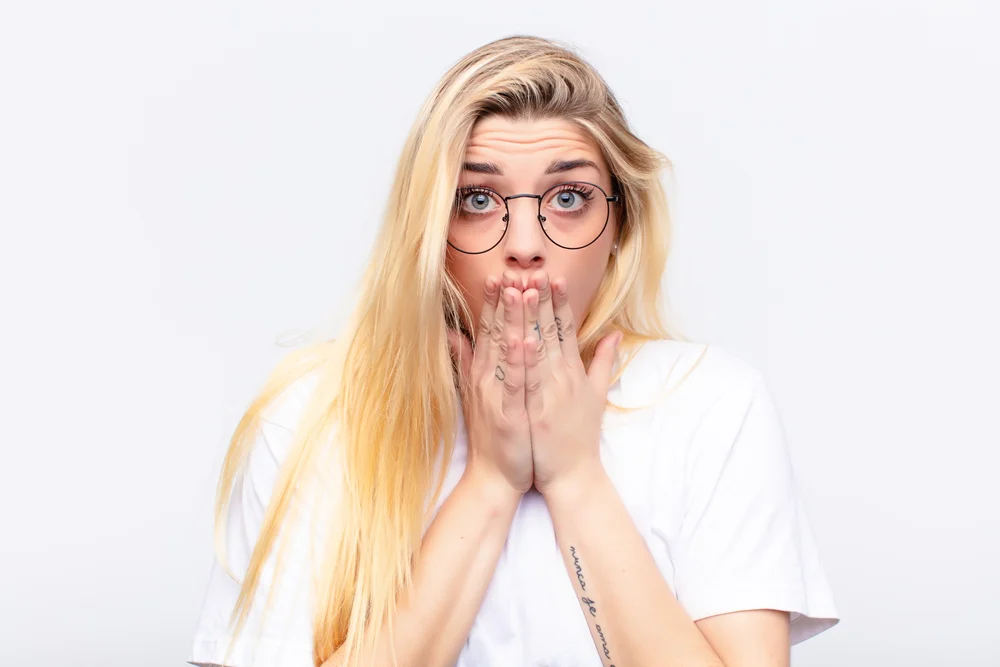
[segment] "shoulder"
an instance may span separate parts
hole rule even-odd
[[[298,427],[310,399],[316,390],[319,380],[319,371],[312,371],[290,381],[263,409],[261,419],[273,425],[293,432]]]
[[[319,376],[316,370],[293,379],[261,408],[258,427],[251,456],[251,467],[260,464],[262,459],[267,459],[268,468],[276,468],[287,455],[294,435],[299,429],[310,400],[318,385]]]
[[[669,340],[656,340],[648,343],[635,355],[636,373],[632,381],[636,401],[644,401],[652,405],[651,429],[658,441],[666,444],[657,455],[665,457],[663,465],[677,466],[687,481],[685,488],[689,493],[700,487],[710,493],[720,473],[738,461],[736,475],[751,475],[772,482],[775,488],[783,487],[785,478],[789,476],[790,459],[780,413],[771,392],[758,368],[727,348],[717,345]]]
[[[262,518],[279,477],[283,465],[288,458],[296,433],[300,430],[305,413],[319,380],[318,374],[314,371],[292,380],[264,405],[259,416],[259,421],[251,443],[243,472],[249,485],[245,491],[253,489],[256,508]]]
[[[640,405],[649,404],[659,408],[669,404],[683,404],[685,412],[690,415],[708,409],[725,397],[732,397],[728,404],[748,403],[754,393],[763,389],[763,378],[759,369],[727,348],[714,344],[666,339],[656,339],[642,343],[630,359],[623,375],[623,382],[628,394],[629,402]]]

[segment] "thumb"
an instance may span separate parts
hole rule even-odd
[[[606,396],[610,386],[613,367],[618,346],[623,336],[622,332],[614,332],[604,337],[598,344],[587,374],[595,390]]]

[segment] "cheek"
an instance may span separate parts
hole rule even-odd
[[[567,272],[567,282],[570,292],[569,297],[572,310],[577,322],[577,326],[581,326],[600,285],[606,268],[606,263],[600,263],[594,257],[591,263],[583,263],[579,270]]]
[[[449,270],[461,290],[471,311],[473,319],[473,324],[478,321],[484,298],[484,292],[485,280],[488,272],[483,268],[463,257],[448,261]]]
[[[582,326],[588,310],[590,301],[590,295],[583,293],[579,288],[575,296],[571,294],[570,299],[570,304],[575,321],[576,326],[578,330]]]

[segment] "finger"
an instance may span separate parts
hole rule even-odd
[[[553,298],[554,317],[560,337],[563,355],[569,365],[578,368],[583,368],[584,364],[580,355],[579,344],[577,337],[577,324],[569,302],[568,285],[565,278],[554,279],[551,286]]]
[[[523,346],[524,352],[524,369],[525,375],[524,390],[525,402],[530,414],[541,414],[542,406],[541,377],[542,373],[539,363],[539,356],[540,342],[534,335],[525,337]]]
[[[517,273],[506,269],[501,275],[499,282],[499,293],[500,309],[497,314],[495,328],[499,327],[500,331],[494,333],[495,352],[499,352],[502,344],[507,344],[504,339],[505,319],[505,307],[503,301],[503,295],[511,288],[518,292],[517,298],[520,298],[521,280]],[[483,372],[494,374],[499,380],[506,369],[506,361],[503,367],[498,369],[496,360],[499,359],[499,353],[492,363],[486,362],[490,365]]]
[[[524,292],[525,328],[525,340],[533,339],[537,342],[532,353],[536,355],[534,363],[540,373],[548,369],[549,360],[545,354],[545,349],[539,317],[539,291],[534,287],[530,287]]]
[[[505,302],[506,298],[506,290],[499,290],[498,302],[494,317],[489,326],[488,344],[484,351],[482,366],[478,369],[481,376],[498,376],[498,368],[502,376],[502,370],[499,366],[502,348],[506,346],[506,342],[504,341],[506,310]]]
[[[504,319],[503,342],[500,352],[501,363],[497,366],[496,377],[507,385],[507,374],[511,371],[510,344],[512,340],[522,340],[524,336],[523,321],[523,307],[521,294],[515,287],[509,287],[503,290],[503,315]]]
[[[498,279],[491,275],[484,281],[484,298],[476,329],[476,346],[477,353],[474,360],[473,367],[479,374],[488,354],[493,325],[496,317],[500,292]]]
[[[524,280],[516,272],[509,270],[503,272],[502,277],[502,288],[513,287],[519,291],[523,292],[527,286]]]
[[[501,405],[503,414],[509,417],[515,417],[524,413],[525,407],[525,374],[523,344],[520,337],[516,335],[509,335],[506,349],[507,365],[506,372],[503,382],[503,393]]]
[[[538,304],[537,321],[528,325],[534,326],[537,334],[541,336],[542,344],[538,350],[540,356],[539,363],[554,365],[563,362],[563,356],[559,332],[555,319],[552,301],[552,291],[550,282],[547,272],[539,271],[533,275],[529,285],[534,287],[538,293]]]

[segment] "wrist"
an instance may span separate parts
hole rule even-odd
[[[468,465],[465,470],[459,483],[468,485],[480,499],[484,502],[491,512],[500,513],[517,508],[523,493],[510,484],[502,474],[490,471],[480,466]]]
[[[548,505],[577,505],[583,501],[587,495],[594,492],[609,479],[605,470],[599,458],[592,461],[580,462],[573,468],[562,475],[552,480],[539,490]]]

